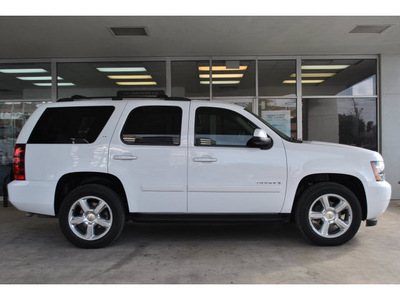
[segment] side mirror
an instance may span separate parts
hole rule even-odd
[[[253,144],[261,149],[266,150],[271,148],[273,144],[273,140],[269,137],[265,131],[261,129],[255,129],[253,136],[253,137],[251,140]]]

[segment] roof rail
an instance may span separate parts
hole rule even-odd
[[[111,97],[88,97],[80,95],[74,95],[70,97],[62,98],[59,99],[55,102],[69,102],[77,100],[94,99],[107,99],[118,100],[122,100],[121,98],[115,97],[109,96]]]
[[[118,91],[116,97],[88,97],[80,95],[75,95],[70,97],[58,99],[57,102],[68,102],[77,100],[92,99],[107,99],[118,100],[129,99],[142,98],[140,99],[147,98],[152,98],[168,100],[173,101],[192,101],[188,98],[182,97],[170,97],[166,95],[164,91],[160,90],[129,90],[125,91]]]

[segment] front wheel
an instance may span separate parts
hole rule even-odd
[[[125,212],[124,207],[118,195],[111,189],[102,185],[94,184],[89,184],[77,188],[69,193],[65,198],[60,207],[59,214],[59,221],[61,229],[66,238],[75,245],[82,248],[100,248],[108,245],[115,241],[121,233],[123,229],[125,221]]]
[[[357,232],[360,226],[362,216],[360,203],[354,193],[346,187],[336,183],[325,182],[315,184],[308,188],[301,196],[296,207],[295,216],[296,222],[301,232],[312,242],[318,245],[329,246],[334,246],[343,244],[350,240]]]

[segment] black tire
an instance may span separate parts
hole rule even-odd
[[[295,213],[295,219],[299,229],[307,239],[315,244],[323,246],[335,246],[343,244],[352,239],[359,229],[362,217],[361,205],[357,198],[351,190],[344,186],[336,183],[328,182],[314,184],[305,191],[300,197],[296,206]]]
[[[87,184],[79,187],[70,192],[65,198],[61,204],[59,211],[59,222],[62,232],[69,241],[80,248],[100,248],[111,244],[119,237],[124,227],[126,215],[123,203],[117,194],[111,189],[105,186],[97,184]]]

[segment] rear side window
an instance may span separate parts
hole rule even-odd
[[[93,143],[97,138],[107,122],[114,110],[114,106],[91,106],[87,107],[76,107],[48,108],[46,109],[33,130],[27,143],[36,144],[82,144]]]
[[[131,111],[122,130],[121,137],[122,141],[126,144],[133,145],[180,145],[180,140],[182,117],[182,110],[180,107],[170,106],[142,106]]]

